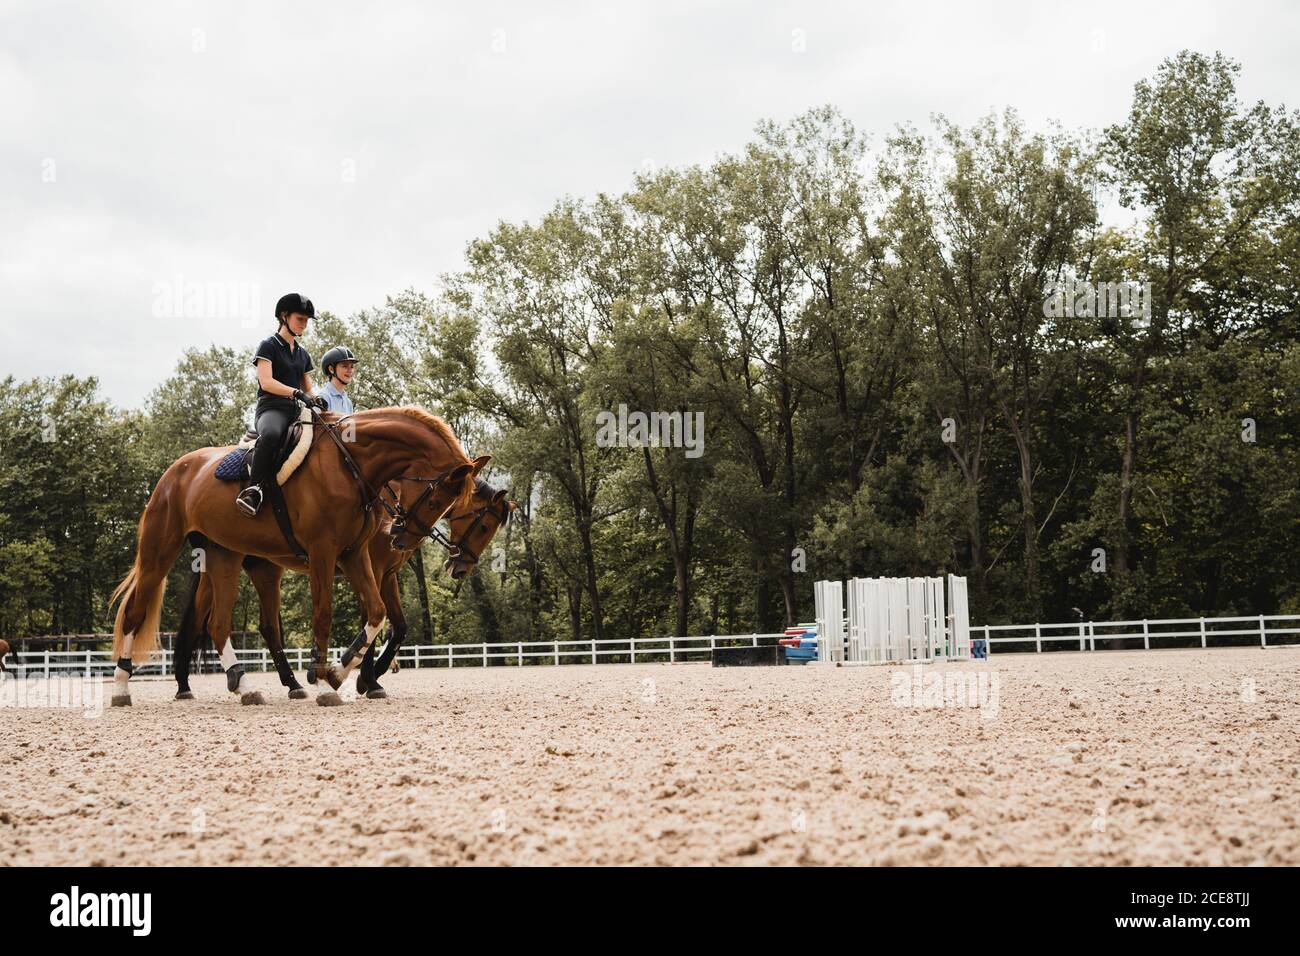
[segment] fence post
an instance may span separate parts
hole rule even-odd
[[[483,642],[481,646],[482,650],[482,665],[485,669],[487,665],[487,653],[486,642]]]
[[[50,657],[50,653],[47,649],[44,653],[44,676],[47,680],[49,677]]]
[[[518,642],[517,646],[518,654],[518,666],[523,667],[523,659],[522,642]]]
[[[670,664],[675,663],[675,644],[676,636],[670,636],[669,640],[670,646]]]
[[[597,649],[596,642],[593,638],[591,644],[592,664],[597,664]]]
[[[1206,631],[1205,620],[1202,616],[1199,621],[1201,644],[1202,649],[1206,649]]]
[[[1086,650],[1085,643],[1085,624],[1081,621],[1079,625],[1079,650],[1082,651]]]
[[[1035,634],[1036,652],[1040,653],[1042,652],[1041,643],[1041,623],[1035,623]]]
[[[630,641],[630,663],[635,663],[635,636],[633,635]]]
[[[1260,644],[1261,648],[1267,648],[1266,639],[1265,618],[1263,614],[1259,615],[1260,639]]]
[[[449,669],[453,667],[452,649],[452,645],[448,643],[447,648],[447,665]]]
[[[1144,618],[1143,624],[1144,650],[1150,650],[1149,637],[1149,632],[1148,621]]]
[[[558,666],[560,662],[560,653],[558,649],[559,641],[553,642],[554,660],[554,664]]]

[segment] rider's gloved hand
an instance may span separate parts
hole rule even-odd
[[[329,410],[329,402],[322,396],[316,396],[312,401],[320,411],[324,412]]]
[[[301,390],[295,389],[292,395],[293,399],[305,405],[309,405],[314,404],[313,399]]]

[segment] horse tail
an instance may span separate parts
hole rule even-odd
[[[113,593],[110,603],[119,602],[114,623],[113,659],[119,659],[124,656],[124,645],[126,633],[124,628],[128,606],[134,601],[143,600],[147,602],[142,623],[135,631],[131,647],[130,657],[133,663],[143,663],[157,647],[165,580],[161,586],[154,586],[152,594],[141,596],[139,584],[141,574],[140,561],[138,555],[135,564]]]
[[[164,564],[156,554],[162,543],[157,538],[159,521],[166,526],[165,504],[159,503],[157,489],[145,509],[139,524],[136,554],[132,568],[112,593],[110,605],[117,603],[113,639],[113,660],[129,656],[134,664],[144,663],[157,648],[162,607],[166,584],[166,572],[175,554],[170,554]],[[128,651],[125,644],[129,632],[133,637]],[[179,539],[174,546],[179,548]],[[128,630],[128,624],[135,625]]]

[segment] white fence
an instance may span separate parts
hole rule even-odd
[[[1120,647],[1154,649],[1164,646],[1207,647],[1248,644],[1263,647],[1300,644],[1300,615],[1257,616],[1052,624],[970,626],[970,638],[987,641],[990,653],[999,648],[1015,651],[1097,650],[1097,642],[1118,642]],[[677,663],[708,660],[714,647],[772,644],[785,634],[764,634],[642,638],[626,640],[407,645],[396,656],[402,667],[484,666],[490,661],[501,661],[508,665],[578,663],[660,662]],[[45,651],[12,653],[5,661],[11,672],[30,675],[72,674],[110,676],[114,665],[109,651]],[[166,675],[173,673],[172,652],[163,650],[148,663],[137,668],[136,674]],[[251,670],[274,670],[266,649],[235,651],[240,661]],[[309,661],[309,648],[289,648],[285,651],[294,670],[305,670]],[[205,656],[207,671],[219,671],[214,655]],[[343,650],[332,648],[335,658]]]
[[[726,635],[571,641],[421,645],[404,645],[395,658],[402,667],[485,666],[492,660],[508,665],[579,663],[679,663],[709,660],[714,647],[775,644],[785,633]],[[11,671],[30,676],[78,674],[85,676],[111,676],[115,662],[108,651],[47,651],[12,654],[5,661]],[[172,651],[163,649],[146,664],[137,665],[135,675],[168,675],[174,672]],[[275,670],[268,650],[263,649],[235,650],[236,658],[250,670]],[[304,672],[310,663],[310,648],[289,647],[285,653],[292,669]],[[204,657],[204,671],[213,672],[221,670],[210,650]],[[331,657],[336,660],[344,648],[331,648]],[[111,635],[104,635],[105,642],[111,642]],[[191,672],[198,673],[197,664]]]
[[[1295,645],[1297,641],[1278,641],[1283,635],[1300,635],[1300,615],[1257,615],[1251,616],[1100,622],[1078,622],[1066,624],[995,625],[971,626],[972,639],[986,641],[990,654],[1000,645],[1009,650],[1028,651],[1030,644],[1035,652],[1063,650],[1096,650],[1098,641],[1119,642],[1119,646],[1128,649],[1150,649],[1162,646],[1201,647],[1254,644],[1257,639],[1259,647]]]

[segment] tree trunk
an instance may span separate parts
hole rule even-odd
[[[687,636],[688,619],[690,602],[689,585],[689,560],[686,554],[680,552],[674,553],[675,585],[676,613],[675,628],[675,636],[682,637]]]
[[[594,559],[591,530],[591,514],[585,512],[579,526],[580,534],[586,572],[587,588],[592,610],[593,626],[593,638],[598,641],[604,640],[602,608],[599,594],[597,572]]]
[[[476,574],[471,574],[469,579],[471,591],[474,595],[478,615],[483,633],[483,643],[498,644],[502,642],[502,636],[500,631],[499,622],[482,578]],[[493,659],[495,663],[504,664],[504,659]]]
[[[570,583],[567,587],[569,605],[571,629],[571,641],[579,643],[582,639],[581,616],[582,588],[580,584]]]

